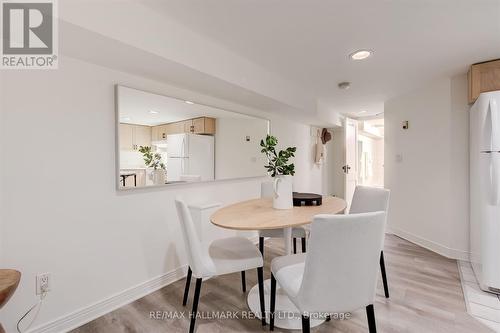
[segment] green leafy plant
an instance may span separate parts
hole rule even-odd
[[[289,147],[284,150],[280,150],[279,152],[276,152],[276,146],[278,142],[277,138],[268,134],[265,139],[260,140],[260,145],[262,148],[261,152],[265,154],[268,160],[268,165],[264,166],[273,178],[278,175],[295,175],[294,164],[292,163],[288,163],[289,159],[295,156],[294,154],[296,151],[296,147]]]
[[[162,157],[161,154],[153,152],[151,147],[147,146],[140,146],[139,148],[139,152],[143,153],[143,158],[145,163],[147,167],[151,167],[155,169],[156,170],[159,168],[163,169],[167,169],[162,161]]]

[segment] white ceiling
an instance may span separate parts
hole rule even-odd
[[[167,16],[195,32],[216,42],[287,80],[296,84],[335,111],[357,115],[358,111],[367,111],[363,116],[372,115],[383,111],[384,101],[438,77],[465,74],[469,64],[500,57],[500,0],[420,0],[416,1],[362,0],[339,1],[311,0],[149,0],[140,0],[143,4]],[[367,60],[355,62],[348,59],[348,53],[361,48],[374,49],[375,55]],[[337,82],[352,81],[352,88],[345,91],[337,89]]]
[[[204,116],[216,118],[239,118],[254,119],[253,117],[200,104],[188,104],[184,101],[166,96],[160,95],[122,86],[118,86],[118,104],[119,122],[124,123],[152,126],[194,118]],[[149,113],[153,111],[157,113]]]

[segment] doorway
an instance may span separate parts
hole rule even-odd
[[[358,184],[361,185],[377,187],[384,187],[384,119],[382,118],[358,121],[358,134],[357,141],[358,145],[357,149],[358,175]]]
[[[375,117],[357,118],[358,119],[345,117],[342,127],[333,128],[333,139],[327,155],[328,161],[328,193],[345,199],[349,209],[354,191],[357,185],[361,185],[375,187],[384,187],[384,121],[383,114],[380,114]]]

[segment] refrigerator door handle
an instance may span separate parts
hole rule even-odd
[[[499,202],[500,170],[500,153],[495,152],[489,154],[491,163],[490,166],[490,172],[491,200],[491,204],[495,206],[499,206]]]
[[[495,99],[490,99],[489,101],[489,105],[491,120],[491,149],[494,150],[499,150],[500,144],[499,122],[498,109],[497,103]]]

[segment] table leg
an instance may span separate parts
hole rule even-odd
[[[285,255],[289,255],[292,254],[292,250],[291,246],[292,242],[292,228],[290,227],[288,227],[283,229],[284,235],[284,241]]]

